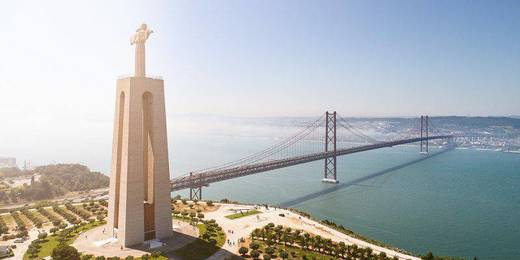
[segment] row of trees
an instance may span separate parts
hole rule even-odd
[[[11,216],[12,216],[17,226],[17,229],[20,230],[26,230],[26,225],[25,223],[21,218],[18,212],[14,211],[15,212],[11,212]]]
[[[240,254],[245,258],[248,253],[252,258],[257,259],[258,259],[261,253],[260,249],[259,251],[260,246],[257,242],[252,242],[249,246],[250,249],[246,248],[248,247],[243,247],[243,246],[239,248],[239,254]],[[280,250],[278,251],[278,255],[276,255],[276,248],[274,247],[267,247],[263,253],[263,259],[265,260],[269,260],[278,256],[283,259],[287,259],[289,257],[289,253],[288,252],[284,250]],[[302,259],[307,259],[304,255]]]
[[[0,216],[0,235],[3,234],[7,234],[9,231],[9,229],[3,218],[3,217]]]
[[[104,210],[103,209],[103,207],[99,204],[98,204],[93,201],[88,202],[90,203],[83,203],[82,206],[85,209],[93,213]]]
[[[40,214],[46,217],[55,227],[60,225],[62,221],[61,220],[60,218],[59,218],[55,215],[50,212],[42,207],[37,208],[37,210]]]
[[[26,237],[28,234],[28,233],[25,222],[21,219],[21,217],[19,213],[15,211],[14,211],[12,212],[11,213],[11,217],[12,216],[17,226],[16,228],[17,232],[16,234],[6,235],[5,234],[2,238],[4,241],[16,238]]]
[[[21,213],[25,215],[34,225],[35,227],[40,228],[42,227],[43,223],[43,221],[34,214],[31,212],[26,208],[25,208],[21,210]]]
[[[91,214],[87,211],[78,207],[76,207],[70,203],[66,203],[65,205],[67,209],[71,211],[77,215],[79,215],[82,219],[87,220],[88,220],[91,218]]]
[[[53,206],[53,210],[60,215],[71,224],[77,224],[81,222],[76,216],[59,207],[60,206]]]
[[[374,254],[372,248],[362,248],[355,245],[347,245],[343,242],[338,243],[330,239],[308,233],[301,230],[294,230],[289,227],[284,227],[280,225],[276,226],[272,223],[269,224],[260,229],[255,229],[251,234],[252,239],[264,242],[268,248],[274,247],[277,244],[286,246],[299,248],[305,251],[312,251],[338,258],[348,259],[352,258],[359,259],[389,259],[384,252],[383,252],[378,255]]]
[[[176,210],[174,210],[173,213],[175,216],[188,219],[189,218],[193,220],[194,221],[199,221],[197,220],[199,219],[203,219],[204,218],[204,214],[200,212],[199,213],[193,212],[194,211],[189,212],[186,210],[181,211],[183,212]]]
[[[99,204],[98,204],[93,201],[91,201],[87,204],[88,203],[83,203],[82,206],[85,209],[89,211],[93,214],[97,216],[95,217],[99,220],[103,220],[108,213],[107,209],[106,209],[102,206],[102,202],[106,202],[106,200],[102,200],[104,201],[99,201]]]

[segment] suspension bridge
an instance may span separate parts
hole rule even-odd
[[[300,131],[293,135],[286,138],[272,146],[264,150],[234,161],[217,166],[191,172],[185,175],[170,180],[170,187],[172,191],[190,189],[190,200],[202,200],[202,187],[208,186],[213,183],[296,165],[320,160],[324,160],[323,182],[332,183],[338,183],[337,174],[337,157],[345,155],[405,144],[420,142],[420,153],[425,154],[429,153],[429,142],[433,140],[447,139],[451,140],[454,136],[447,134],[441,134],[439,130],[434,128],[429,116],[420,116],[420,128],[417,121],[417,127],[412,127],[398,136],[386,141],[379,141],[369,136],[335,112],[327,112],[314,121],[302,126]]]

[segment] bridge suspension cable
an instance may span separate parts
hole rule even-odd
[[[304,126],[304,128],[295,134],[286,138],[280,142],[264,150],[247,156],[235,161],[230,162],[213,167],[203,169],[194,171],[193,173],[226,169],[227,168],[236,167],[241,165],[254,163],[262,160],[268,158],[273,155],[279,153],[283,151],[289,147],[302,140],[318,128],[323,125],[323,120],[324,116],[322,115],[321,117]]]
[[[428,117],[429,121],[429,127],[431,130],[432,134],[436,135],[440,135],[441,133],[441,132],[433,123],[432,117]]]
[[[346,119],[338,115],[339,123],[338,121],[339,125],[345,129],[349,132],[356,136],[365,142],[368,141],[368,143],[376,143],[381,142],[365,134],[355,127],[350,124]]]

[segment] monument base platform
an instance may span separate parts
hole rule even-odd
[[[172,232],[172,236],[168,238],[149,240],[139,245],[128,247],[121,247],[120,242],[109,234],[108,229],[108,225],[98,226],[79,235],[72,245],[74,247],[84,254],[91,254],[95,256],[101,256],[110,257],[117,256],[124,259],[126,256],[140,257],[145,254],[149,254],[153,251],[160,251],[167,254],[181,248],[194,241],[199,237],[198,229],[185,222],[175,221],[174,219],[174,223],[177,228]]]

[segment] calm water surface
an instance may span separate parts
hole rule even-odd
[[[395,147],[338,157],[338,177],[341,184],[335,185],[322,183],[323,161],[305,164],[217,183],[203,190],[204,199],[219,200],[223,198],[252,203],[269,203],[298,208],[318,218],[331,220],[363,235],[415,253],[423,254],[431,250],[437,255],[445,255],[484,259],[520,259],[520,154],[509,154],[489,151],[453,150],[433,155],[426,159],[418,154],[417,147]],[[182,175],[189,171],[232,161],[267,147],[277,141],[269,138],[251,138],[241,137],[176,135],[171,143],[172,176]]]

